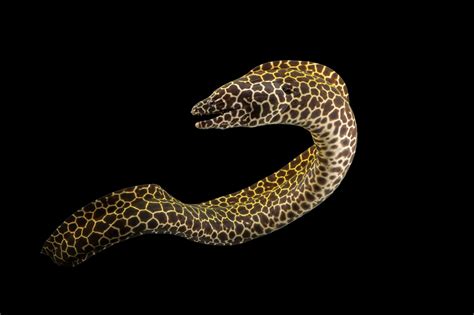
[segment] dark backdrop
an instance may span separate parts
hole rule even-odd
[[[92,303],[136,303],[154,308],[170,306],[225,310],[256,301],[266,304],[297,305],[294,301],[308,297],[322,301],[326,296],[367,292],[368,296],[402,276],[408,262],[405,255],[399,256],[405,228],[396,224],[409,216],[387,187],[395,181],[393,175],[401,175],[391,162],[404,158],[392,150],[393,123],[403,102],[396,90],[400,85],[397,74],[410,66],[402,58],[409,53],[413,61],[419,57],[399,33],[382,23],[377,31],[372,25],[339,25],[306,23],[297,28],[274,29],[264,23],[245,28],[225,26],[236,22],[221,20],[211,27],[195,28],[199,21],[175,30],[172,23],[157,22],[153,19],[135,22],[65,19],[58,21],[43,20],[39,28],[30,27],[21,41],[24,48],[18,50],[19,76],[29,85],[19,93],[12,109],[16,113],[3,120],[15,119],[15,125],[4,133],[10,199],[3,210],[5,241],[2,258],[4,277],[3,285],[13,311],[20,309],[30,300],[50,310],[64,301],[70,308],[87,307]],[[124,187],[156,182],[177,198],[186,202],[199,202],[241,189],[274,172],[311,145],[311,138],[305,130],[289,126],[268,126],[254,129],[196,130],[190,108],[221,85],[240,76],[261,63],[280,59],[310,60],[330,66],[346,81],[359,129],[357,154],[348,175],[333,195],[309,214],[273,234],[236,247],[209,247],[171,236],[143,236],[114,246],[75,268],[59,267],[39,253],[43,243],[54,229],[75,210],[101,196]],[[214,305],[217,300],[225,302],[223,306]]]

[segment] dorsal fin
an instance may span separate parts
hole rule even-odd
[[[292,68],[297,69],[301,71],[311,72],[322,77],[329,83],[334,84],[337,89],[341,94],[344,98],[348,99],[348,91],[346,86],[344,82],[340,76],[333,70],[323,65],[314,62],[306,61],[280,60],[278,61],[273,61],[262,64],[252,69],[250,73],[254,72],[263,71],[269,71],[275,69],[279,69]]]

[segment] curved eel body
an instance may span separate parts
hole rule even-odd
[[[356,122],[349,104],[347,88],[337,73],[327,67],[316,63],[303,61],[275,61],[260,65],[242,77],[222,86],[192,108],[192,115],[213,115],[217,117],[196,123],[196,127],[202,129],[244,127],[254,127],[271,124],[290,124],[306,128],[312,135],[315,144],[309,148],[280,170],[243,190],[199,204],[187,204],[175,199],[157,184],[141,185],[120,190],[98,199],[75,212],[61,224],[45,242],[41,252],[47,255],[58,265],[77,265],[97,253],[126,239],[149,233],[161,234],[166,233],[177,235],[199,243],[218,245],[231,245],[240,244],[270,233],[288,224],[312,210],[327,198],[338,186],[347,172],[355,154],[357,138]]]

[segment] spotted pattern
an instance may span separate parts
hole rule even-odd
[[[57,228],[44,244],[42,251],[58,265],[77,265],[97,253],[121,241],[144,234],[153,233],[160,234],[167,233],[181,236],[196,242],[215,245],[231,245],[240,244],[270,233],[288,224],[313,209],[322,202],[336,189],[347,172],[355,154],[357,137],[356,121],[349,105],[347,88],[342,79],[332,69],[316,63],[301,61],[276,61],[263,64],[253,69],[246,75],[222,86],[192,108],[192,114],[198,116],[213,115],[210,119],[198,121],[195,126],[200,129],[246,127],[254,127],[271,124],[287,124],[300,126],[307,129],[312,135],[314,144],[279,171],[240,191],[199,204],[186,204],[173,197],[159,186],[154,184],[137,186],[114,192],[91,203],[74,213]]]

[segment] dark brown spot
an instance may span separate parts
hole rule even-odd
[[[227,88],[227,92],[233,95],[237,96],[239,94],[240,90],[237,85],[233,84],[231,85]]]
[[[345,101],[341,98],[343,97],[337,96],[336,97],[334,100],[334,104],[338,107],[339,107],[343,106],[344,102]]]
[[[159,223],[166,223],[168,221],[167,216],[165,213],[161,212],[157,212],[153,214],[155,215],[154,216]]]
[[[309,88],[307,84],[301,84],[301,85],[300,89],[302,94],[307,94],[309,92]]]
[[[260,81],[260,77],[257,75],[249,75],[248,78],[251,83],[254,83]]]
[[[275,93],[277,96],[280,102],[284,102],[285,100],[285,93],[281,90],[276,90]]]
[[[357,129],[354,127],[353,126],[350,130],[350,136],[355,137],[357,133]]]
[[[298,204],[294,203],[293,202],[292,206],[291,206],[294,211],[298,211],[300,208]]]
[[[264,88],[265,89],[263,90],[269,94],[273,92],[274,88],[273,84],[268,82],[264,82],[263,84]]]
[[[349,148],[346,148],[346,149],[340,152],[337,157],[345,157],[349,156],[351,152]]]
[[[114,228],[110,228],[103,234],[110,239],[111,239],[115,238],[119,236],[118,230]]]
[[[135,199],[135,195],[132,193],[122,193],[120,196],[121,199],[125,201],[131,201]]]
[[[142,198],[138,198],[138,199],[133,200],[131,203],[132,206],[139,209],[144,209],[146,207],[146,203]]]
[[[138,215],[141,221],[143,222],[147,222],[152,216],[150,212],[146,211],[140,211]]]
[[[306,193],[305,191],[305,196],[306,200],[311,201],[313,201],[315,199],[314,195],[307,191]]]
[[[327,97],[327,92],[325,90],[321,89],[322,90],[318,90],[320,95],[323,99],[326,99]]]
[[[108,215],[103,218],[104,222],[105,222],[110,225],[111,224],[116,220],[116,215],[114,214],[110,214]]]
[[[102,236],[99,240],[99,245],[104,246],[108,245],[109,244],[109,240],[107,238],[103,237]]]
[[[106,202],[109,204],[115,204],[119,199],[117,195],[111,195],[106,198]]]
[[[223,242],[227,241],[228,237],[228,235],[224,232],[223,231],[219,233],[218,236],[218,237],[221,242]]]
[[[169,203],[164,203],[162,206],[164,211],[167,211],[174,210],[171,204]]]
[[[268,217],[266,215],[260,214],[259,215],[260,221],[263,225],[267,225],[268,223]]]
[[[75,248],[73,247],[69,247],[67,250],[67,254],[70,256],[75,256],[77,253]]]
[[[316,192],[318,192],[322,190],[321,186],[317,185],[313,185],[313,190]]]
[[[90,234],[93,228],[94,224],[94,222],[93,221],[89,221],[84,228],[83,233],[83,235],[87,235],[86,236]]]
[[[147,223],[147,228],[151,230],[153,230],[159,226],[157,225],[159,225],[157,220],[153,219],[151,220]]]
[[[242,81],[238,81],[238,83],[237,83],[239,87],[243,90],[248,90],[251,86],[252,85],[248,82]]]
[[[278,102],[277,97],[273,94],[272,93],[269,97],[269,100],[270,104],[276,105]]]
[[[298,111],[293,109],[289,112],[291,118],[294,119],[298,116]]]
[[[173,212],[169,212],[168,215],[168,223],[175,223],[177,220],[177,215]]]
[[[105,223],[101,222],[97,222],[95,226],[94,230],[98,232],[102,232],[106,230],[106,229],[110,226]]]
[[[205,221],[203,222],[202,223],[202,228],[204,229],[204,233],[209,234],[211,233],[212,229],[210,224],[208,223],[210,222]]]
[[[270,123],[274,123],[279,121],[281,118],[281,116],[277,114],[278,115],[275,115],[271,118]]]
[[[267,93],[257,92],[254,95],[254,99],[258,102],[262,103],[263,102],[266,100],[267,100],[268,97]]]
[[[309,109],[307,108],[305,109],[301,112],[300,117],[302,119],[306,119],[308,117],[309,113]]]
[[[274,75],[270,73],[266,73],[263,75],[263,79],[267,81],[270,81],[274,79]]]
[[[268,103],[266,102],[262,104],[262,109],[261,114],[262,116],[266,116],[270,111],[270,107]]]
[[[83,208],[83,209],[85,212],[89,212],[94,211],[96,207],[95,207],[94,203],[90,203]]]
[[[149,211],[154,213],[155,212],[161,210],[161,204],[157,203],[148,203],[146,209]]]
[[[348,119],[347,119],[346,115],[346,111],[345,109],[341,109],[341,121],[344,123],[346,123]]]
[[[243,225],[239,223],[235,223],[235,230],[237,234],[241,234],[243,230]]]
[[[96,234],[95,232],[90,235],[89,235],[88,239],[90,244],[94,244],[94,245],[100,242],[99,241],[99,240],[101,236],[101,234],[97,233]]]
[[[338,119],[339,115],[339,111],[340,110],[336,109],[334,110],[333,110],[329,116],[330,119],[333,120]]]
[[[76,221],[78,226],[83,227],[86,223],[87,222],[85,218],[81,217],[78,217]]]
[[[317,109],[313,111],[311,115],[311,118],[316,118],[320,116],[321,114],[321,110],[319,109]]]
[[[322,108],[323,110],[322,114],[325,115],[326,115],[333,109],[333,105],[331,101],[326,101],[326,102],[322,104]]]
[[[287,218],[291,220],[297,216],[297,213],[293,211],[289,211],[287,215],[289,217]]]
[[[340,132],[339,135],[342,136],[346,135],[348,130],[347,126],[345,125],[344,125],[340,128]]]
[[[211,220],[210,223],[214,231],[215,230],[220,230],[221,228],[220,223],[216,220]]]
[[[310,205],[308,203],[304,202],[301,203],[301,207],[303,210],[307,210],[310,209]]]
[[[263,229],[261,225],[259,224],[255,224],[253,228],[255,232],[256,231],[258,234],[262,234],[263,233]]]
[[[138,210],[134,208],[130,208],[132,207],[125,209],[124,215],[127,217],[130,217],[135,216],[138,212]]]
[[[93,218],[96,220],[100,220],[105,214],[105,210],[102,208],[98,208],[95,212],[94,210]]]

